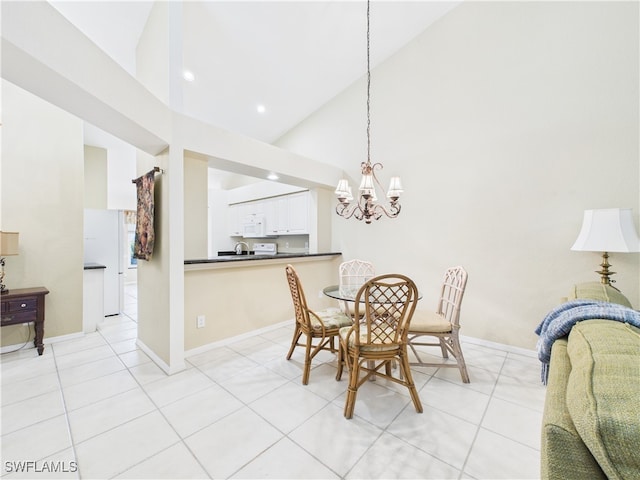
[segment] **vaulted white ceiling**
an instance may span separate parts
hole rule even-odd
[[[183,81],[183,113],[227,130],[271,143],[366,73],[366,1],[220,1],[191,1],[183,3],[183,66],[195,74],[194,82]],[[153,6],[153,1],[51,1],[52,5],[73,24],[134,76],[136,47]],[[396,1],[372,1],[370,18],[371,56],[372,68],[398,50],[448,11],[458,5],[459,1]],[[264,105],[264,114],[257,111],[257,105]]]

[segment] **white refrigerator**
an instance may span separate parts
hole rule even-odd
[[[104,316],[118,315],[123,309],[124,299],[125,264],[127,257],[127,236],[124,221],[124,215],[122,211],[112,210],[84,209],[84,263],[97,263],[105,266],[104,273]]]

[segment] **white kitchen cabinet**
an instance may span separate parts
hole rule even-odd
[[[270,235],[278,235],[279,227],[278,207],[279,203],[279,196],[274,198],[270,198],[263,201],[263,211],[265,219],[267,232]]]
[[[298,193],[285,195],[269,199],[269,207],[266,213],[267,219],[267,226],[270,233],[277,235],[295,235],[308,233],[309,214],[308,210],[309,206],[309,194],[307,191]]]
[[[240,203],[240,204],[229,205],[227,212],[228,212],[228,231],[230,236],[242,236],[243,231],[242,226],[244,219],[248,214],[249,207],[245,204]]]
[[[276,215],[275,222],[277,229],[278,234],[286,234],[288,230],[289,223],[288,214],[288,201],[286,196],[284,196],[275,198],[275,211]]]
[[[303,234],[307,234],[309,230],[309,192],[302,192],[286,196],[287,202],[287,220],[288,218],[286,233],[290,235]]]
[[[263,214],[266,222],[266,226],[268,235],[289,235],[308,234],[309,228],[309,191],[302,192],[274,197],[267,199],[229,205],[229,214],[228,223],[230,236],[242,236],[242,225],[246,217],[253,214]]]

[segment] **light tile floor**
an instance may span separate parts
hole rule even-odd
[[[308,386],[301,385],[302,352],[298,348],[290,362],[284,359],[291,340],[292,326],[282,327],[190,357],[185,371],[168,377],[136,346],[135,287],[130,291],[124,314],[106,319],[97,332],[81,338],[47,345],[42,357],[33,349],[2,355],[2,478],[72,478],[95,479],[120,478],[302,478],[539,479],[540,429],[545,390],[539,381],[539,364],[535,358],[470,343],[463,344],[472,384],[462,384],[457,369],[414,368],[414,376],[425,411],[417,415],[405,388],[382,379],[364,384],[359,391],[353,420],[343,418],[347,374],[337,383],[335,355],[325,352],[316,358]]]

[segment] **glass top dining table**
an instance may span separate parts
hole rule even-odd
[[[323,292],[325,296],[346,302],[354,302],[360,287],[335,285],[331,285],[324,288]],[[422,294],[418,291],[418,300],[422,299]]]

